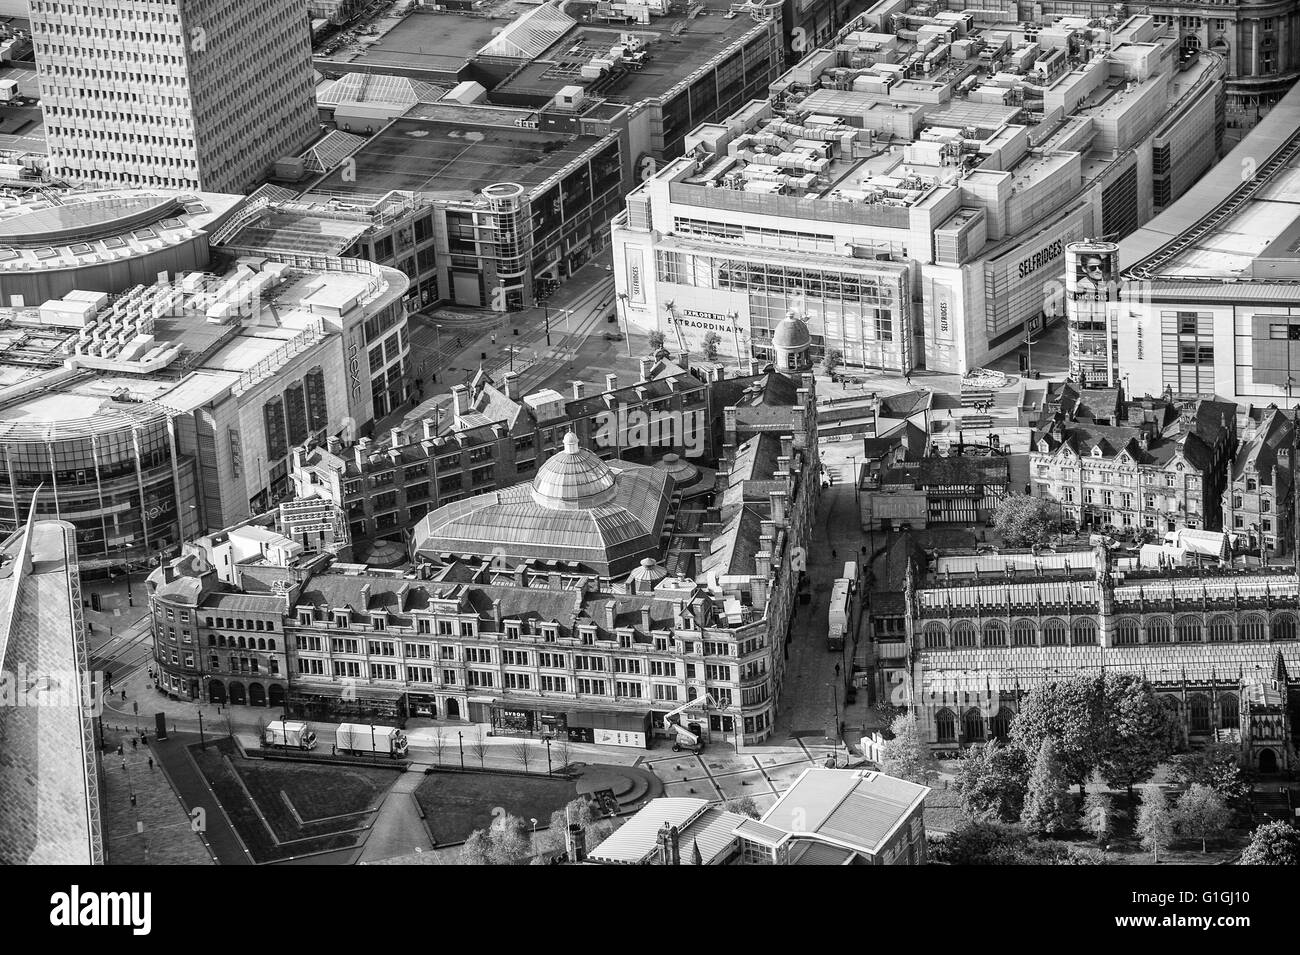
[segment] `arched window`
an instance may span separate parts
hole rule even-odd
[[[1170,622],[1164,618],[1155,618],[1146,622],[1147,641],[1149,644],[1166,643],[1171,642]]]
[[[1242,639],[1246,641],[1259,640],[1264,640],[1266,636],[1266,630],[1263,617],[1256,615],[1249,615],[1243,620],[1242,633]]]
[[[223,648],[227,646],[226,636],[220,634],[217,639],[218,639],[218,646]]]
[[[957,624],[953,627],[953,646],[958,647],[976,647],[978,644],[977,636],[974,627],[969,623],[964,621]]]
[[[1232,642],[1234,626],[1231,618],[1224,616],[1218,616],[1211,619],[1209,627],[1209,641],[1219,643]]]
[[[1136,645],[1140,643],[1140,630],[1138,620],[1131,618],[1123,618],[1116,623],[1116,646]]]
[[[217,639],[215,635],[209,633],[208,638],[208,646],[217,646]]]
[[[1015,708],[1002,703],[990,720],[990,726],[992,735],[999,740],[1004,741],[1009,737],[1010,725],[1016,714]]]
[[[1037,642],[1036,627],[1032,621],[1022,619],[1015,622],[1012,635],[1012,646],[1035,646]]]
[[[267,642],[267,649],[271,651],[276,651],[276,643],[275,639],[269,639]]]
[[[1007,644],[1007,635],[1005,627],[1001,622],[995,621],[989,621],[985,623],[983,630],[983,645],[986,647],[1005,647]]]
[[[1051,646],[1062,646],[1066,644],[1066,626],[1064,622],[1058,619],[1048,620],[1043,626],[1044,640],[1044,645]]]
[[[1072,625],[1072,645],[1095,645],[1097,641],[1097,630],[1095,621],[1090,618],[1081,618],[1074,621]]]
[[[974,707],[966,711],[963,717],[963,734],[967,742],[982,742],[985,738],[984,721],[980,710]]]
[[[241,636],[238,639],[238,647],[241,649],[246,649],[246,641],[245,637]]]
[[[1177,623],[1176,627],[1177,643],[1202,643],[1202,629],[1200,621],[1193,617],[1183,617]]]
[[[1284,613],[1274,617],[1272,625],[1272,639],[1277,640],[1295,640],[1297,635],[1296,620],[1292,615]]]
[[[927,648],[942,648],[946,646],[946,631],[943,625],[938,623],[930,623],[925,626],[924,633],[924,646]]]
[[[1189,711],[1192,733],[1205,734],[1210,733],[1210,702],[1208,697],[1202,694],[1195,694],[1189,698]]]
[[[956,742],[956,719],[951,710],[945,708],[936,714],[936,729],[938,742]]]
[[[1219,696],[1220,723],[1224,729],[1234,729],[1239,728],[1239,702],[1237,696],[1232,693],[1225,693]]]
[[[257,648],[260,650],[266,650],[266,642],[264,638],[257,638]]]

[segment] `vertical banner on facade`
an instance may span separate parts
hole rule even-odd
[[[1112,312],[1118,301],[1118,245],[1108,242],[1073,242],[1066,246],[1066,310],[1068,321],[1068,347],[1071,378],[1081,383],[1111,385],[1115,382]]]
[[[645,304],[646,300],[644,268],[644,252],[640,247],[624,246],[625,250],[627,285],[627,292],[630,302],[637,304]]]

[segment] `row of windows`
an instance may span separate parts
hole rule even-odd
[[[1115,644],[1120,645],[1136,645],[1140,643],[1199,643],[1208,642],[1225,642],[1263,640],[1293,640],[1297,638],[1297,620],[1291,613],[1280,613],[1271,620],[1271,635],[1267,619],[1260,615],[1246,615],[1239,625],[1229,616],[1212,617],[1207,628],[1200,618],[1184,617],[1173,623],[1167,618],[1151,618],[1144,624],[1133,618],[1123,618],[1115,623]],[[1040,627],[1030,620],[1018,620],[1009,627],[999,621],[986,621],[978,631],[972,623],[958,622],[950,628],[939,622],[926,623],[922,635],[925,648],[1023,647],[1038,646],[1097,645],[1098,629],[1095,619],[1084,617],[1069,624],[1059,619],[1046,620]]]

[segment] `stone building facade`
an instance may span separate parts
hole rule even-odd
[[[1255,768],[1288,765],[1294,749],[1289,735],[1270,746],[1250,744],[1251,723],[1242,716],[1251,687],[1282,679],[1267,705],[1289,712],[1300,685],[1288,677],[1300,663],[1300,590],[1294,567],[1256,573],[1116,572],[1102,547],[1075,567],[1008,570],[1003,577],[929,579],[913,559],[904,587],[908,647],[906,662],[898,660],[892,682],[903,681],[927,741],[937,751],[955,751],[972,743],[1005,737],[1026,693],[1038,686],[1082,673],[1123,672],[1142,676],[1175,706],[1188,743],[1208,742],[1225,734],[1242,741],[1244,756]]]

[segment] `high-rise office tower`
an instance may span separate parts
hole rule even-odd
[[[245,192],[279,157],[299,151],[317,128],[307,0],[117,0],[86,3],[30,0],[31,23],[52,173],[77,185],[157,187],[224,192]]]

